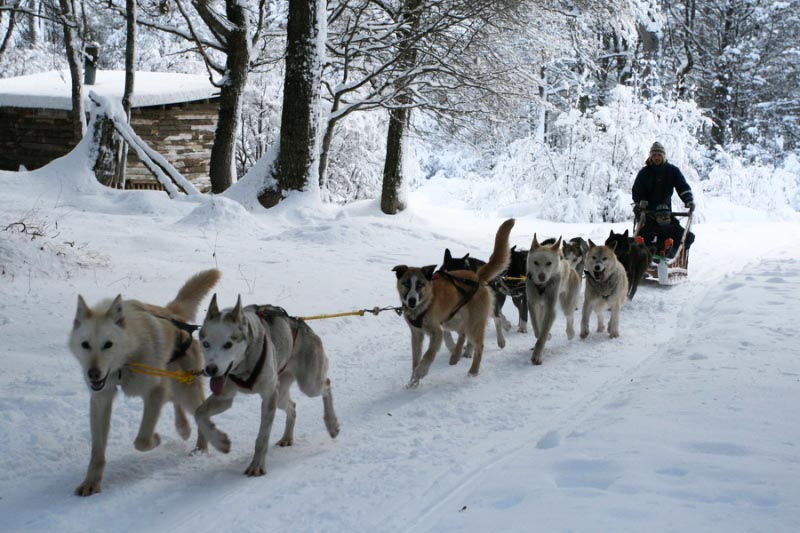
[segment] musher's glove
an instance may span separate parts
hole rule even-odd
[[[688,202],[684,205],[691,211],[689,212],[693,212],[695,208],[695,203],[692,201]]]

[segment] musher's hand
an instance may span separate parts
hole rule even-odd
[[[692,213],[695,209],[695,203],[692,201],[689,202],[684,205],[689,209],[690,213]]]

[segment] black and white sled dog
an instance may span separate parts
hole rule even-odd
[[[512,302],[518,311],[518,326],[517,331],[520,333],[527,333],[528,312],[529,314],[526,292],[526,284],[525,279],[527,272],[527,262],[528,250],[522,249],[518,251],[515,246],[510,249],[510,260],[508,268],[504,275],[498,277],[494,283],[496,287],[496,307],[501,310],[507,297],[511,297]]]
[[[587,241],[581,237],[575,237],[562,243],[562,251],[564,258],[568,261],[570,265],[578,274],[581,279],[584,275],[584,257],[589,248]]]
[[[244,473],[249,476],[260,476],[266,474],[266,456],[271,429],[277,407],[286,412],[286,422],[283,437],[276,443],[280,446],[292,446],[296,412],[295,404],[290,397],[290,386],[296,381],[301,391],[310,397],[323,396],[324,422],[329,434],[334,438],[339,434],[339,425],[334,411],[330,380],[327,376],[328,362],[321,340],[303,320],[289,317],[283,309],[267,305],[242,307],[240,296],[234,307],[220,311],[214,294],[199,334],[199,338],[205,362],[205,372],[210,378],[211,396],[196,410],[195,417],[199,429],[216,449],[224,453],[230,452],[231,443],[227,435],[216,427],[210,418],[230,408],[238,392],[259,394],[262,399],[260,425],[253,458]]]

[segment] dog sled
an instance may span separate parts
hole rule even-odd
[[[686,224],[677,251],[673,257],[667,257],[663,250],[654,252],[651,264],[644,276],[643,280],[656,282],[661,285],[669,286],[679,284],[688,280],[688,250],[686,246],[686,241],[689,234],[693,218],[693,210],[682,212],[672,212],[672,216],[686,218]],[[642,210],[635,225],[634,237],[638,237],[640,230],[644,227],[648,211]]]

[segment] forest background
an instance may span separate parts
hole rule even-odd
[[[493,205],[527,204],[543,219],[568,222],[622,221],[630,216],[630,186],[653,140],[665,144],[668,158],[683,170],[696,192],[701,209],[704,195],[724,196],[739,204],[781,214],[800,211],[799,115],[800,0],[783,2],[750,0],[612,1],[519,0],[145,0],[0,0],[0,78],[68,68],[78,86],[87,45],[99,44],[98,68],[203,73],[220,89],[221,103],[211,167],[212,192],[228,194],[246,204],[256,198],[265,206],[275,205],[292,190],[317,189],[323,200],[340,204],[379,196],[385,214],[405,209],[408,189],[434,178],[450,178],[452,195],[478,210],[488,197]]]

